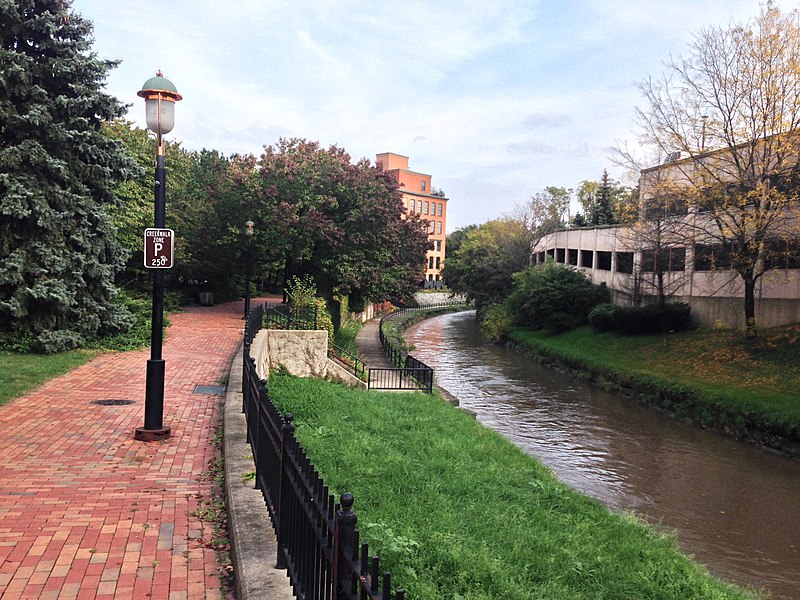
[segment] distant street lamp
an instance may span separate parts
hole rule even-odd
[[[163,326],[164,272],[162,268],[153,268],[153,285],[151,347],[151,358],[147,361],[145,411],[144,426],[135,430],[135,439],[143,441],[156,441],[168,438],[170,434],[170,426],[163,426],[163,410],[165,362],[162,358]],[[147,80],[138,95],[146,100],[146,122],[149,129],[157,135],[155,179],[155,229],[165,230],[166,224],[166,179],[165,175],[163,135],[168,133],[174,128],[174,104],[183,98],[172,83],[159,71],[156,76]]]
[[[251,268],[251,242],[254,231],[254,223],[249,220],[245,222],[245,234],[247,239],[245,257],[246,269],[245,290],[244,319],[246,319],[249,313],[250,307],[250,290]]]

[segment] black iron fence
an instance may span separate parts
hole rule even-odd
[[[404,600],[405,592],[399,588],[391,595],[391,574],[381,571],[379,557],[370,557],[368,545],[360,540],[356,514],[352,509],[354,501],[352,494],[342,494],[338,503],[296,439],[291,413],[282,416],[270,399],[266,381],[259,379],[254,358],[249,356],[248,336],[252,339],[260,317],[251,313],[245,328],[245,353],[243,363],[243,409],[247,423],[247,434],[256,467],[256,486],[262,493],[278,538],[278,568],[286,568],[296,597],[308,599],[345,600]]]
[[[358,356],[335,344],[330,343],[328,349],[328,356],[333,359],[334,359],[352,369],[354,375],[360,379],[364,379],[365,369],[365,365],[362,359]]]
[[[416,308],[401,309],[381,318],[379,328],[379,338],[383,349],[389,361],[395,367],[388,369],[370,369],[368,383],[368,389],[396,390],[413,389],[421,390],[431,393],[433,389],[434,379],[434,370],[424,363],[411,355],[398,344],[392,341],[384,331],[384,322],[393,320],[404,314],[441,308],[448,308],[462,303],[445,302],[427,305]]]
[[[268,328],[298,330],[316,330],[318,327],[318,311],[316,306],[296,306],[291,304],[275,303],[267,303],[265,306],[265,326]]]

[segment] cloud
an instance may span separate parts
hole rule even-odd
[[[534,155],[548,155],[558,153],[558,148],[552,145],[533,140],[529,140],[521,143],[512,143],[507,146],[508,152],[511,154]]]
[[[532,114],[528,116],[523,120],[522,125],[528,129],[532,130],[561,128],[572,124],[573,120],[569,115],[554,113],[546,113],[542,114]]]

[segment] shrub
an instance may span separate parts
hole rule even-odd
[[[588,315],[589,322],[596,331],[601,332],[606,332],[614,330],[615,326],[614,321],[614,316],[615,312],[618,307],[612,303],[606,303],[595,306]]]
[[[479,325],[482,332],[490,341],[497,343],[505,340],[511,325],[511,319],[505,306],[500,304],[494,304],[485,308],[481,316]]]
[[[565,331],[586,323],[589,312],[595,305],[610,302],[610,293],[605,285],[594,285],[580,271],[561,264],[548,263],[529,267],[525,270],[513,276],[513,289],[507,300],[507,306],[514,323],[534,329],[547,328],[556,331]]]
[[[689,304],[681,302],[668,302],[662,306],[656,305],[634,306],[618,306],[613,314],[614,330],[630,335],[639,335],[689,330],[692,326]]]
[[[287,284],[287,292],[292,304],[294,308],[300,310],[316,307],[317,323],[317,328],[326,330],[329,342],[333,344],[335,331],[332,317],[326,301],[322,298],[317,296],[317,288],[316,283],[312,276],[305,275],[301,278],[294,276]]]

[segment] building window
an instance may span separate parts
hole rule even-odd
[[[581,266],[585,268],[593,268],[593,251],[589,250],[581,250]]]
[[[443,212],[443,203],[439,203],[437,209],[437,216],[442,216]]]
[[[410,202],[410,212],[413,214],[415,212],[416,208],[416,201],[413,199],[411,199]]]
[[[442,223],[440,220],[437,224],[437,234],[442,234]]]
[[[675,271],[685,271],[685,248],[661,248],[660,251],[654,250],[647,250],[642,252],[642,271],[649,273]]]
[[[800,245],[797,239],[773,239],[766,242],[766,269],[795,269],[800,268]]]
[[[616,255],[617,259],[616,266],[616,271],[621,273],[632,274],[633,272],[633,252],[617,252]]]
[[[441,263],[441,257],[437,257],[439,256],[435,257],[435,267],[436,269],[440,269]]]
[[[611,261],[612,255],[610,251],[597,251],[597,269],[609,271],[611,270]]]
[[[566,261],[565,256],[566,250],[563,248],[557,248],[556,251],[555,258],[555,262],[560,263],[565,263]]]
[[[433,221],[429,221],[428,224],[429,224],[428,231],[429,234],[433,234],[434,232],[434,228],[435,224]]]
[[[422,201],[419,201],[417,205],[417,214],[421,214],[422,212]]]
[[[441,252],[442,248],[442,241],[440,240],[436,240],[436,251]]]
[[[421,191],[424,192],[426,191],[426,181],[422,181],[421,184]]]
[[[429,213],[429,202],[427,201],[425,201],[424,206],[424,214],[428,215]]]
[[[578,249],[567,249],[567,253],[568,263],[573,266],[578,266]]]
[[[429,258],[429,263],[428,267],[429,269],[433,269],[434,267],[434,258],[435,257],[431,256]]]

